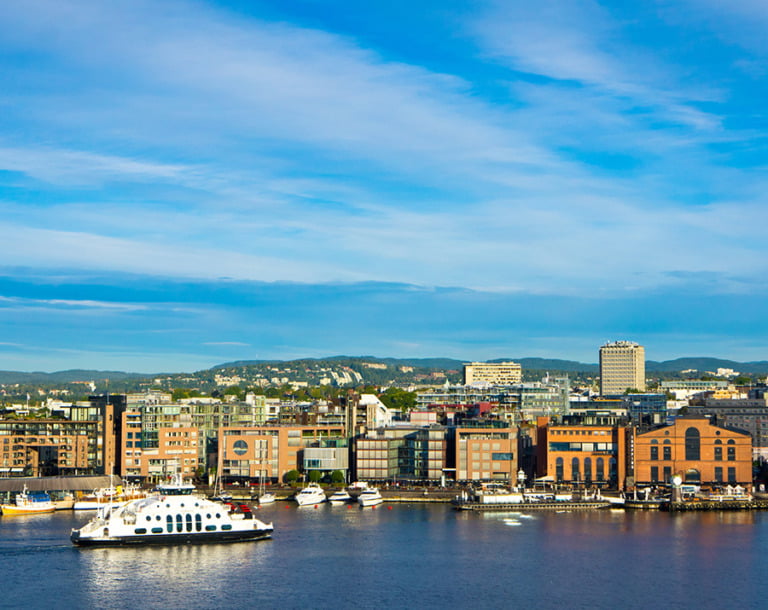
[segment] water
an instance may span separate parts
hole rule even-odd
[[[279,503],[256,512],[261,519],[275,522],[273,541],[195,546],[89,549],[73,548],[68,539],[69,529],[84,522],[85,516],[66,511],[50,515],[0,517],[0,607],[161,608],[344,608],[423,607],[496,608],[529,605],[537,608],[762,607],[768,606],[768,513],[694,513],[675,515],[653,512],[596,511],[577,513],[458,513],[443,505],[385,505],[370,509],[323,506],[298,508],[291,504]]]

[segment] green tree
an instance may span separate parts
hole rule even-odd
[[[331,479],[332,483],[336,485],[345,483],[345,477],[343,472],[339,470],[335,470],[332,472]]]
[[[407,412],[413,409],[416,405],[416,393],[403,390],[402,388],[390,387],[386,391],[379,395],[380,399],[388,408]]]
[[[296,468],[287,472],[284,476],[284,481],[287,483],[293,483],[298,481],[300,474]]]
[[[321,472],[317,470],[311,470],[309,473],[308,477],[310,482],[317,483],[321,480],[322,476]]]

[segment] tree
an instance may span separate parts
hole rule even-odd
[[[284,481],[287,483],[292,483],[296,482],[299,478],[300,474],[296,468],[287,472],[284,476]]]
[[[345,481],[345,477],[343,472],[339,470],[334,470],[331,476],[331,480],[333,484],[343,484]]]
[[[412,410],[416,405],[416,393],[403,390],[402,388],[390,387],[378,397],[388,408],[405,412]]]
[[[321,472],[317,470],[311,470],[309,473],[308,477],[310,482],[317,483],[321,480],[322,476]]]

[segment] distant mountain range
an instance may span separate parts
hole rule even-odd
[[[205,375],[223,369],[250,367],[263,367],[267,365],[289,365],[300,362],[311,362],[321,366],[325,362],[330,366],[353,366],[357,368],[363,363],[383,364],[393,368],[410,367],[421,370],[450,371],[460,371],[466,361],[446,358],[380,358],[372,356],[336,356],[327,358],[291,360],[258,360],[238,361],[221,364],[204,371],[197,371],[194,375]],[[115,371],[80,370],[69,370],[51,373],[37,372],[0,371],[0,384],[59,384],[109,379],[114,382],[154,378],[160,376],[177,376],[164,374],[144,374]],[[688,357],[665,361],[646,361],[646,373],[668,374],[686,370],[707,371],[715,371],[719,368],[731,369],[747,375],[768,374],[768,361],[743,362],[707,357]],[[575,373],[590,375],[598,375],[598,364],[568,360],[539,358],[507,358],[492,360],[488,362],[518,361],[524,370]]]

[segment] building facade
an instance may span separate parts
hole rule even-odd
[[[0,420],[0,477],[19,476],[40,476],[96,474],[100,472],[102,457],[98,435],[100,425],[98,421],[81,421],[24,419]]]
[[[518,384],[522,382],[522,371],[520,363],[511,362],[491,363],[472,362],[464,365],[464,381],[465,385],[489,385],[502,386]]]
[[[645,374],[645,356],[644,347],[630,341],[618,341],[603,345],[599,351],[600,385],[600,392],[602,396],[609,396],[622,394],[628,389],[644,391],[646,387]]]
[[[224,480],[247,479],[254,481],[264,478],[275,481],[282,480],[286,473],[292,470],[303,470],[304,448],[328,446],[335,441],[346,439],[344,426],[326,426],[274,425],[270,426],[236,427],[222,427],[219,431],[219,471]]]
[[[447,450],[448,428],[431,424],[430,426],[400,426],[373,430],[355,441],[355,478],[361,480],[440,481],[444,475],[447,462]]]
[[[537,421],[538,476],[546,478],[557,484],[589,487],[593,486],[616,488],[624,485],[627,470],[626,429],[623,425],[607,424],[560,423],[541,416]]]
[[[738,484],[751,488],[752,476],[752,440],[748,433],[715,425],[706,417],[687,416],[676,419],[672,425],[664,426],[645,432],[634,432],[634,476],[636,484],[667,484],[678,474],[685,483],[718,486],[728,484]]]
[[[518,427],[509,425],[505,422],[478,422],[476,426],[469,426],[466,421],[461,427],[456,427],[453,431],[453,454],[455,458],[455,476],[458,481],[503,481],[514,485],[518,468]]]

